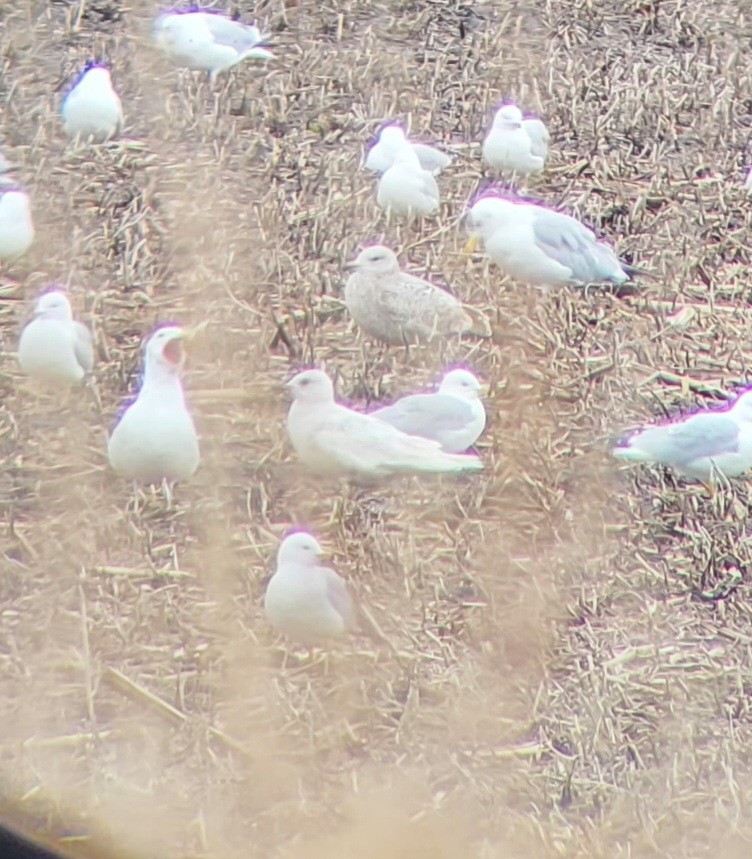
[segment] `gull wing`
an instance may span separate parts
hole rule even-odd
[[[412,395],[402,398],[392,405],[375,411],[370,414],[407,434],[435,438],[438,433],[462,430],[473,420],[473,413],[470,404],[455,396],[440,393]]]

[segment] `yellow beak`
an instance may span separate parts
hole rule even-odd
[[[180,339],[189,341],[194,339],[201,334],[205,330],[209,323],[205,320],[195,325],[182,327],[180,336]]]
[[[463,249],[463,253],[468,255],[472,254],[476,250],[480,243],[480,236],[477,234],[472,234],[466,243]]]

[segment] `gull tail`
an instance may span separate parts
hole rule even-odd
[[[255,46],[247,51],[243,54],[240,61],[243,61],[247,59],[255,59],[270,60],[275,58],[275,56],[272,52],[261,46]]]
[[[617,446],[612,449],[612,455],[617,458],[631,462],[652,462],[654,458],[647,452],[632,444],[633,439],[626,439],[617,443]]]
[[[415,451],[410,459],[400,464],[399,469],[405,471],[431,473],[459,473],[465,471],[479,471],[483,469],[483,463],[477,456],[464,454],[448,454],[438,447],[420,455]]]

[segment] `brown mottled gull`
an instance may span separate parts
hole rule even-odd
[[[434,337],[460,334],[471,329],[473,322],[456,298],[433,284],[401,271],[395,252],[384,246],[376,245],[364,249],[347,267],[354,270],[347,281],[344,292],[345,304],[356,323],[369,335],[390,344],[406,344],[429,340]]]

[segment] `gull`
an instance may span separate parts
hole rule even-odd
[[[181,372],[185,357],[180,341],[189,335],[185,330],[175,326],[167,326],[157,330],[146,343],[143,382],[135,401],[126,409],[111,435],[108,444],[108,455],[111,466],[120,475],[141,483],[163,483],[170,503],[169,485],[173,482],[190,478],[198,467],[200,455],[197,434],[192,418],[186,407],[181,380]]]
[[[155,19],[152,32],[157,46],[172,59],[175,64],[194,70],[207,70],[210,74],[210,78],[213,82],[217,75],[250,58],[270,60],[275,56],[263,46],[270,34],[262,34],[257,27],[233,20],[219,12],[211,10],[192,10],[188,9],[159,14]]]
[[[418,158],[420,165],[423,169],[435,174],[440,172],[448,167],[452,160],[450,156],[433,147],[422,143],[409,141],[406,137],[404,130],[397,124],[385,126],[380,132],[377,141],[370,149],[364,165],[365,169],[381,174],[387,171],[394,163],[397,152],[406,145],[412,148]]]
[[[517,202],[493,196],[479,198],[469,211],[467,221],[472,235],[465,248],[466,252],[473,251],[482,238],[487,255],[508,275],[519,282],[534,286],[552,287],[567,285],[586,285],[604,281],[619,285],[627,281],[634,270],[620,261],[610,246],[598,241],[592,231],[574,218],[539,205]]]
[[[91,331],[81,323],[73,319],[71,305],[66,295],[54,289],[43,294],[36,301],[32,318],[23,329],[18,346],[18,360],[23,373],[46,383],[61,384],[78,384],[93,370],[94,358]]]
[[[30,247],[34,238],[34,229],[31,214],[29,197],[23,190],[12,184],[4,184],[0,189],[0,262],[11,262],[23,255]]]
[[[402,473],[448,473],[482,469],[482,464],[476,456],[450,454],[443,451],[439,442],[405,434],[377,418],[351,410],[335,402],[332,381],[322,370],[311,369],[297,374],[287,385],[294,399],[288,414],[287,427],[291,442],[301,461],[315,473],[327,475],[343,475],[371,479]]]
[[[719,474],[726,478],[737,477],[752,468],[752,391],[745,391],[729,408],[698,412],[682,420],[649,428],[637,433],[618,445],[613,451],[614,456],[632,462],[648,462],[669,467],[681,477],[693,479],[712,484],[714,475]]]
[[[407,142],[395,151],[393,164],[380,176],[377,188],[377,204],[389,214],[404,215],[409,219],[416,216],[426,216],[434,214],[438,211],[440,203],[440,192],[433,174],[421,166],[418,155]]]
[[[315,538],[307,532],[298,532],[285,537],[278,551],[276,570],[269,581],[265,594],[264,607],[268,620],[276,630],[302,645],[313,646],[357,628],[355,610],[344,580],[332,569],[318,565],[323,551]]]
[[[110,73],[106,66],[98,63],[89,63],[80,74],[64,99],[61,109],[64,131],[69,137],[102,142],[118,135],[123,126],[123,113],[120,99],[112,85]]]
[[[353,271],[346,283],[344,293],[345,304],[356,323],[369,335],[390,344],[408,344],[441,336],[460,334],[471,329],[473,323],[456,298],[433,284],[401,271],[397,257],[392,250],[383,245],[366,247],[354,260],[345,265]]]
[[[370,415],[389,424],[404,433],[438,441],[443,449],[450,453],[462,453],[472,446],[482,433],[486,423],[486,412],[480,397],[482,386],[472,372],[462,369],[455,369],[445,374],[436,393],[410,395],[396,401],[393,405],[373,411]]]
[[[504,174],[517,174],[523,176],[542,171],[548,152],[549,133],[545,125],[540,119],[532,118],[524,119],[521,110],[514,104],[507,104],[498,109],[494,117],[492,127],[485,139],[482,148],[483,159],[494,169]]]

